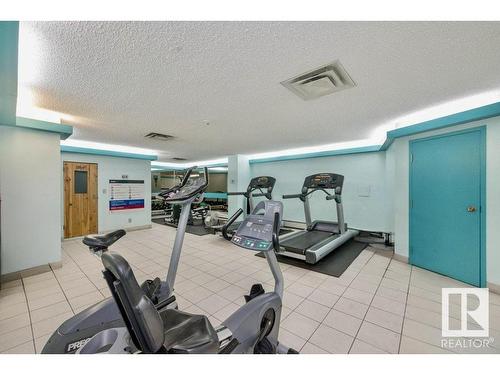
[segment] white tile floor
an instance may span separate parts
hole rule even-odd
[[[441,288],[467,286],[459,282],[394,260],[387,252],[367,247],[339,279],[281,264],[286,286],[280,337],[282,342],[304,353],[453,353],[441,348]],[[39,353],[50,335],[64,320],[92,304],[110,295],[101,273],[102,265],[78,239],[63,242],[63,267],[5,284],[0,292],[0,353]],[[273,280],[265,260],[254,256],[252,252],[242,250],[217,236],[198,236],[187,234],[185,240],[175,288],[180,308],[189,312],[207,314],[215,326],[243,304],[243,296],[255,282],[262,282],[267,291],[272,289]],[[120,252],[130,262],[139,281],[156,276],[165,277],[175,230],[169,227],[153,224],[153,229],[130,232],[111,249]],[[500,353],[500,295],[490,294],[490,334],[495,339],[490,348],[455,350],[468,353]],[[458,306],[451,309],[453,316],[459,317]]]

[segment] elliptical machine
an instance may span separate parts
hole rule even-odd
[[[191,209],[191,204],[202,200],[204,192],[208,185],[208,169],[204,167],[204,173],[191,178],[192,171],[198,167],[192,167],[187,170],[180,184],[163,196],[166,202],[175,202],[182,207],[166,280],[162,281],[158,278],[147,280],[139,287],[157,308],[176,309],[177,305],[173,292],[175,280],[187,223]],[[108,329],[125,326],[121,313],[113,298],[107,298],[69,318],[52,334],[42,350],[42,354],[73,354],[95,335]],[[107,234],[87,236],[83,239],[83,243],[89,247],[90,251],[98,257],[102,257],[107,253],[110,246],[126,234],[125,230],[118,230]]]
[[[162,308],[155,305],[139,285],[128,263],[121,255],[109,252],[102,255],[102,261],[105,269],[103,273],[127,327],[113,328],[98,333],[76,352],[82,354],[105,353],[126,353],[173,354],[177,353],[192,354],[208,353],[212,354],[273,353],[298,353],[278,343],[278,338],[284,286],[284,280],[274,251],[279,251],[279,231],[283,207],[281,202],[271,201],[258,202],[254,210],[241,224],[231,240],[232,243],[247,250],[264,253],[275,280],[274,291],[265,293],[261,284],[253,285],[249,295],[245,296],[246,303],[235,312],[218,327],[213,327],[206,316],[191,314],[177,310]]]

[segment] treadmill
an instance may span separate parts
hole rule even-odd
[[[246,199],[246,212],[245,216],[251,213],[254,208],[253,197],[264,197],[269,200],[272,200],[272,193],[276,180],[274,177],[268,176],[259,176],[251,179],[246,191],[244,192],[228,192],[227,195],[230,196],[243,195]],[[238,228],[242,221],[236,221],[244,211],[240,208],[233,214],[223,226],[219,226],[215,228],[215,231],[221,231],[224,237],[229,240],[231,239],[233,234]]]
[[[360,233],[356,230],[348,229],[344,219],[342,202],[341,198],[344,176],[332,173],[318,173],[305,178],[300,194],[284,195],[282,199],[293,199],[298,198],[303,202],[306,225],[306,229],[284,236],[280,243],[282,250],[279,254],[291,257],[301,259],[310,264],[314,264],[326,256],[340,246]],[[311,221],[311,216],[309,200],[309,196],[317,191],[325,192],[327,201],[334,200],[336,205],[337,217],[338,222],[324,221]]]

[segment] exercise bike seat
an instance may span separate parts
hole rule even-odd
[[[96,251],[106,250],[110,246],[126,234],[125,230],[121,229],[102,235],[89,235],[84,237],[83,243],[88,246],[91,250]]]
[[[206,316],[200,315],[195,315],[168,308],[158,310],[150,299],[139,285],[129,264],[121,255],[109,251],[102,254],[101,259],[105,268],[104,275],[113,297],[120,308],[120,311],[135,345],[142,353],[179,353],[194,354],[208,353],[213,354],[218,352],[219,342],[217,333]]]
[[[164,346],[168,353],[183,354],[217,354],[219,347],[219,342],[217,334],[215,330],[206,316],[191,314],[173,309],[165,309],[159,313],[163,321],[165,329],[164,333],[165,337],[164,342]]]

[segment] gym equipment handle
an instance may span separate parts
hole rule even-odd
[[[273,230],[272,235],[272,239],[273,247],[276,252],[280,252],[279,234],[280,228],[280,214],[277,212],[275,212],[274,217]]]
[[[227,232],[228,229],[230,225],[234,223],[239,216],[243,213],[243,211],[240,207],[229,219],[226,223],[222,228],[222,232],[223,236],[226,240],[230,240],[232,237]]]
[[[301,198],[302,196],[302,194],[290,194],[288,195],[283,195],[282,198],[285,199]]]

